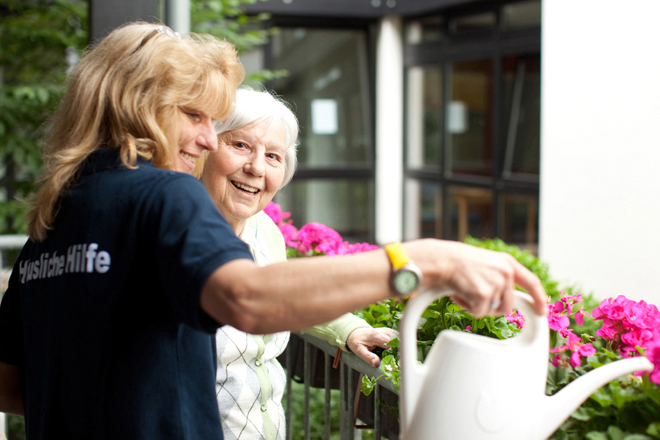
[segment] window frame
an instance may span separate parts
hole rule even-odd
[[[366,113],[367,159],[365,165],[348,165],[312,166],[298,164],[292,182],[319,180],[345,180],[366,181],[371,188],[375,188],[375,158],[376,154],[375,135],[375,47],[374,28],[377,24],[377,19],[365,19],[324,17],[276,16],[264,23],[265,27],[289,28],[287,29],[304,28],[318,31],[329,30],[354,31],[361,32],[364,37],[364,52],[367,56],[364,67],[366,71]],[[375,219],[376,213],[374,193],[370,199],[367,242],[375,243]],[[273,69],[274,62],[272,56],[272,39],[269,39],[263,50],[264,58],[264,65],[266,69]],[[274,81],[267,82],[266,86],[270,91],[274,86]]]
[[[404,108],[404,186],[410,180],[437,182],[442,194],[442,213],[451,213],[450,187],[456,186],[491,189],[493,196],[492,204],[494,212],[490,225],[495,237],[503,235],[504,227],[499,208],[506,194],[516,194],[536,196],[538,201],[540,177],[511,175],[505,179],[503,175],[504,160],[506,145],[507,117],[504,113],[504,88],[503,61],[506,56],[541,56],[541,25],[510,29],[503,29],[503,4],[483,7],[458,8],[437,14],[443,16],[443,39],[418,43],[404,42],[404,102],[408,102],[409,68],[439,68],[442,72],[442,96],[438,122],[442,139],[438,166],[409,167],[408,120],[409,108]],[[492,177],[453,174],[446,171],[449,150],[446,146],[448,135],[445,125],[445,111],[451,91],[451,66],[454,61],[489,59],[492,63],[493,95],[493,111],[491,117],[493,145]],[[452,19],[469,15],[477,15],[491,11],[495,11],[497,23],[492,29],[478,30],[451,35],[449,28]],[[451,216],[442,214],[442,231],[436,231],[437,238],[449,238],[451,234]],[[404,28],[419,19],[430,15],[426,13],[422,16],[410,17],[404,21]],[[538,243],[538,224],[536,237]],[[404,206],[410,205],[404,201]],[[404,223],[404,230],[408,229]]]

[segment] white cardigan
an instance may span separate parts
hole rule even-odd
[[[286,376],[282,367],[276,359],[284,350],[289,340],[289,331],[268,335],[251,335],[240,331],[230,326],[223,326],[217,331],[216,340],[218,359],[218,367],[216,377],[216,393],[219,406],[225,440],[285,440],[285,418],[282,400],[286,382]],[[240,238],[248,244],[257,265],[262,266],[286,260],[286,253],[284,240],[278,228],[263,211],[248,219]],[[370,326],[365,321],[351,314],[347,314],[327,324],[304,331],[317,336],[346,351],[346,339],[353,330]]]

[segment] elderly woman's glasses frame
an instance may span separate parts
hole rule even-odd
[[[143,38],[139,45],[131,54],[132,55],[139,51],[149,40],[159,33],[162,33],[172,38],[176,39],[181,40],[181,36],[179,32],[176,32],[167,26],[163,25],[157,27]]]

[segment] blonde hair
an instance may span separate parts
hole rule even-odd
[[[31,204],[33,209],[28,213],[28,233],[33,241],[43,241],[54,223],[62,197],[75,183],[77,173],[88,156],[99,147],[114,147],[119,149],[122,162],[129,168],[134,168],[138,156],[150,160],[159,168],[173,168],[172,145],[178,141],[177,112],[179,107],[186,107],[208,114],[215,120],[223,119],[232,108],[236,88],[244,78],[244,71],[233,45],[207,35],[189,35],[179,39],[159,31],[159,25],[143,23],[131,23],[115,30],[87,52],[76,66],[68,80],[67,90],[50,123],[44,150],[44,170],[41,186]]]

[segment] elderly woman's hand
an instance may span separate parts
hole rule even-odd
[[[377,367],[380,362],[379,356],[370,351],[377,347],[386,348],[388,347],[387,343],[399,333],[389,328],[359,328],[350,333],[346,343],[349,349],[359,357],[372,366]]]

